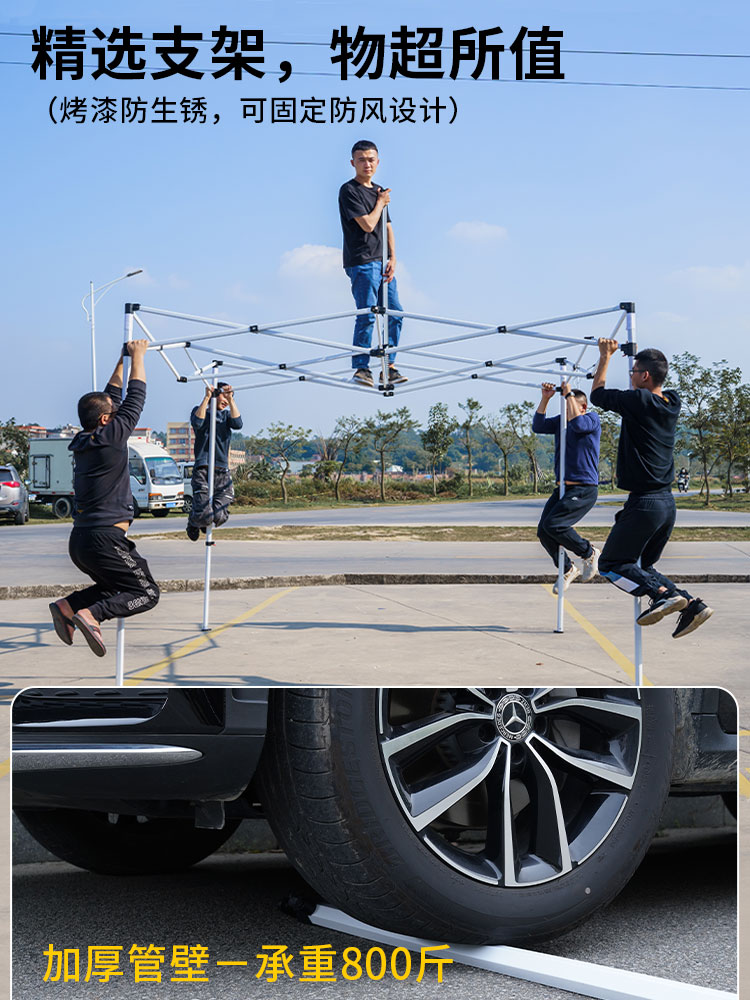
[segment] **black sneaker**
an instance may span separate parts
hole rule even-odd
[[[677,594],[656,599],[652,598],[648,608],[640,614],[636,620],[638,625],[643,626],[651,625],[656,623],[669,614],[681,611],[688,605],[687,597]]]
[[[709,607],[700,599],[696,598],[689,602],[686,608],[680,614],[676,628],[672,634],[672,638],[680,638],[695,630],[712,616],[713,610]]]
[[[357,382],[367,387],[374,387],[374,382],[372,374],[369,368],[357,368],[353,374],[353,381]]]
[[[394,367],[390,365],[388,372],[388,380],[390,384],[399,384],[407,382],[408,378],[402,374]],[[379,381],[382,386],[383,380],[382,371],[379,380]]]
[[[191,541],[197,541],[200,537],[200,530],[196,525],[188,524],[185,530],[188,537]]]

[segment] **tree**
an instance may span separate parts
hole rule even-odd
[[[528,458],[532,477],[532,493],[538,493],[539,469],[537,455],[541,447],[539,436],[531,430],[531,423],[536,406],[531,402],[525,401],[521,403],[508,404],[503,410],[504,414],[520,448]]]
[[[509,458],[518,445],[517,438],[508,420],[505,411],[508,407],[503,407],[499,415],[485,418],[482,423],[485,431],[492,442],[501,454],[503,462],[504,496],[508,496],[509,488],[508,468]]]
[[[469,497],[473,497],[472,470],[472,443],[471,432],[472,428],[479,420],[479,412],[482,408],[480,403],[474,399],[468,398],[465,404],[459,402],[459,406],[466,414],[466,418],[460,427],[463,432],[464,444],[467,453],[468,463],[468,475]]]
[[[27,432],[20,429],[17,425],[14,418],[10,418],[6,423],[0,423],[0,464],[12,464],[17,470],[20,476],[24,477],[28,472],[29,450],[29,437]]]
[[[283,503],[287,505],[288,499],[286,484],[286,478],[293,460],[299,456],[312,431],[299,427],[295,427],[278,422],[268,426],[266,433],[268,438],[256,440],[261,449],[260,453],[265,455],[269,460],[280,460],[283,466],[280,480]]]
[[[616,465],[621,421],[619,415],[609,411],[600,412],[601,429],[600,450],[600,464],[606,462],[609,467],[609,481],[611,488],[615,485]]]
[[[688,352],[673,357],[671,365],[672,375],[676,380],[682,403],[679,425],[680,432],[676,446],[688,451],[691,457],[697,459],[701,467],[702,485],[701,492],[704,496],[704,504],[708,507],[710,500],[709,476],[719,457],[719,448],[717,436],[717,398],[721,389],[721,372],[726,370],[726,361],[714,363],[710,369],[702,366],[698,357]]]
[[[436,480],[437,468],[442,464],[453,441],[452,436],[458,428],[458,419],[449,416],[447,404],[437,403],[429,409],[427,428],[421,434],[422,445],[429,458],[432,474],[433,497],[437,495],[437,485]]]
[[[715,424],[714,437],[719,459],[726,463],[725,480],[725,494],[732,496],[732,471],[740,464],[746,472],[750,450],[750,385],[740,383],[741,375],[740,368],[718,370],[717,374],[719,390],[711,408],[711,414]]]
[[[412,418],[408,407],[402,407],[395,411],[387,412],[378,410],[375,416],[369,418],[364,422],[363,431],[371,439],[373,447],[379,456],[380,476],[380,491],[381,501],[385,503],[385,494],[384,487],[385,477],[386,457],[393,448],[401,435],[406,431],[417,427],[417,422]]]
[[[362,435],[363,431],[363,423],[361,419],[355,416],[342,416],[337,420],[331,440],[336,442],[336,449],[332,458],[338,461],[334,482],[335,500],[340,503],[340,483],[348,458],[353,454],[357,454],[362,447],[363,443]]]

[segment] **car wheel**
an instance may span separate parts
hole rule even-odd
[[[152,512],[154,517],[164,517],[168,516],[169,512],[167,509],[157,509]]]
[[[67,497],[59,497],[54,501],[53,508],[54,515],[61,519],[67,518],[71,516],[73,511],[73,503],[71,498]]]
[[[52,809],[18,808],[15,812],[22,824],[35,839],[57,857],[78,867],[108,875],[137,875],[176,872],[190,867],[217,850],[238,827],[240,819],[228,820],[222,830],[196,828],[191,818],[157,818],[58,808]]]
[[[193,501],[192,496],[185,495],[184,500],[184,513],[189,514],[191,513],[193,505]]]
[[[25,515],[23,510],[20,510],[15,513],[14,518],[14,523],[17,525],[21,525],[25,524],[28,518],[27,515]]]
[[[328,902],[365,921],[394,931],[440,940],[477,943],[528,943],[553,937],[576,925],[614,897],[636,870],[655,832],[670,785],[675,706],[672,691],[605,689],[462,689],[329,689],[272,691],[269,709],[269,731],[259,771],[261,800],[280,842],[308,882]]]
[[[133,515],[134,519],[141,516],[142,511],[135,497],[132,498],[133,508]]]

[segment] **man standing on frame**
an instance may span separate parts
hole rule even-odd
[[[581,572],[568,556],[568,549],[583,560],[582,582],[588,582],[597,574],[600,551],[576,532],[572,526],[580,521],[595,505],[598,493],[601,424],[598,414],[588,411],[587,395],[579,389],[570,389],[568,382],[561,385],[561,393],[566,402],[565,495],[560,497],[560,416],[546,418],[546,409],[556,390],[552,383],[542,383],[542,399],[533,418],[532,429],[536,434],[555,434],[555,473],[557,485],[546,504],[539,522],[537,533],[539,540],[557,566],[560,546],[563,546],[564,558],[563,590],[567,590],[570,584]],[[558,592],[557,581],[552,590]]]
[[[712,609],[654,569],[674,528],[676,509],[671,487],[674,476],[673,451],[681,401],[674,389],[663,390],[668,371],[667,358],[658,349],[644,349],[635,355],[628,390],[606,389],[605,384],[608,365],[619,345],[616,340],[603,338],[598,341],[600,356],[594,378],[590,401],[599,408],[621,414],[622,420],[617,461],[617,479],[619,487],[630,492],[625,505],[618,513],[599,560],[600,573],[621,589],[635,596],[649,596],[649,607],[638,616],[637,623],[642,626],[654,624],[667,615],[680,612],[673,638],[680,638],[695,630],[713,614]]]
[[[357,309],[382,305],[384,300],[382,288],[388,289],[388,309],[402,311],[395,276],[396,258],[394,234],[387,207],[390,201],[390,189],[382,189],[371,181],[379,164],[377,147],[370,140],[360,140],[353,146],[351,163],[356,176],[341,186],[338,199],[343,238],[343,266],[351,282],[352,292]],[[353,380],[367,387],[375,386],[369,366],[375,315],[372,311],[356,317],[352,345],[368,352],[352,355]],[[403,317],[389,315],[387,337],[389,348],[397,348],[399,341]],[[388,384],[404,383],[408,379],[395,368],[396,351],[388,353]],[[382,217],[384,211],[387,219],[387,264],[383,273]],[[380,380],[381,388],[383,382],[381,370]]]
[[[209,504],[208,470],[211,426],[209,406],[213,393],[211,385],[206,387],[204,399],[191,411],[191,425],[195,433],[194,462],[192,477],[192,505],[185,533],[195,542],[212,522],[217,527],[228,520],[230,503],[235,499],[231,473],[229,469],[229,453],[232,432],[242,429],[243,422],[235,401],[232,386],[220,381],[217,387],[216,435],[213,502]]]
[[[49,607],[56,633],[64,644],[72,645],[75,627],[79,630],[94,653],[100,657],[106,654],[99,623],[115,618],[123,618],[151,610],[159,601],[159,589],[145,560],[126,536],[134,515],[129,467],[128,440],[139,420],[146,398],[145,356],[148,340],[133,340],[126,346],[132,361],[127,393],[122,401],[123,360],[121,355],[104,392],[89,392],[79,399],[78,414],[82,429],[68,445],[74,457],[75,517],[69,543],[69,554],[76,567],[94,580],[94,585],[51,603]]]

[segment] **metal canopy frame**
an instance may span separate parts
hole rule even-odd
[[[158,352],[179,383],[201,382],[215,388],[219,376],[232,383],[235,392],[306,382],[372,395],[373,389],[351,381],[351,369],[339,365],[364,350],[323,336],[302,335],[295,328],[323,324],[373,313],[378,346],[368,352],[380,365],[380,391],[383,397],[401,396],[427,389],[435,390],[459,381],[480,380],[512,386],[539,389],[539,382],[507,377],[522,374],[560,383],[592,378],[595,365],[583,366],[584,353],[598,342],[594,335],[572,336],[558,330],[561,324],[610,316],[610,321],[600,335],[616,338],[624,323],[627,338],[620,346],[631,368],[636,351],[634,303],[626,301],[609,307],[514,324],[481,323],[388,309],[383,283],[380,296],[382,305],[269,323],[243,323],[189,314],[138,303],[125,304],[125,342],[132,340],[134,322],[150,342],[148,351]],[[434,337],[398,348],[400,366],[412,376],[406,389],[388,382],[388,316],[395,315],[423,324],[452,327],[461,332],[448,337]],[[261,337],[271,342],[280,340],[326,349],[296,362],[277,362],[256,349]],[[180,324],[180,329],[210,326],[210,331],[157,339],[144,318],[153,316]],[[209,614],[213,523],[206,529],[203,620],[201,630],[210,631]],[[560,546],[558,564],[556,633],[564,633],[564,552]],[[210,406],[209,503],[213,503],[215,455],[216,401],[213,397]],[[480,358],[444,353],[440,347],[477,340],[489,348]],[[560,497],[565,493],[566,404],[560,396]],[[641,628],[634,622],[635,684],[642,685],[643,675]],[[117,684],[124,682],[124,630],[122,620],[118,620],[117,653]],[[183,373],[176,363],[185,357],[190,367]],[[528,349],[527,340],[544,342],[545,346]],[[640,598],[634,598],[634,620],[640,613]],[[560,352],[574,348],[576,356],[572,361]],[[211,361],[201,364],[194,354],[210,355]],[[231,337],[235,340],[232,351],[222,343]],[[387,241],[384,227],[384,261]],[[611,329],[612,314],[617,318]]]

